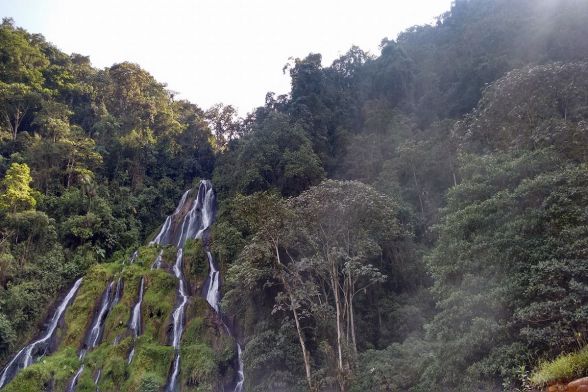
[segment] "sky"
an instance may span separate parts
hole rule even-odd
[[[187,99],[205,109],[216,103],[232,104],[243,115],[262,105],[268,90],[280,94],[289,92],[289,76],[281,71],[290,58],[302,58],[311,53],[322,53],[324,67],[355,45],[373,54],[379,54],[379,44],[383,38],[395,39],[398,33],[409,27],[433,22],[435,17],[449,10],[452,0],[0,0],[0,16],[13,18],[16,24],[32,33],[41,33],[50,42],[67,53],[77,53],[89,56],[94,66],[102,68],[124,61],[137,63],[177,94],[176,98]]]

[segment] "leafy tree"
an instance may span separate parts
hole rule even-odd
[[[294,233],[289,230],[294,219],[293,212],[276,194],[261,193],[244,198],[237,199],[234,206],[241,210],[239,214],[245,221],[250,230],[256,233],[256,239],[245,247],[239,256],[243,261],[243,265],[233,272],[241,275],[244,268],[256,268],[254,265],[272,260],[265,268],[271,271],[270,277],[281,284],[282,294],[278,296],[278,302],[283,302],[292,314],[302,353],[308,387],[313,389],[310,358],[301,322],[301,302],[304,301],[298,282],[295,282],[299,277],[290,264],[289,268],[282,259],[281,249],[286,249],[294,239]]]
[[[29,168],[26,164],[12,163],[4,177],[0,182],[0,210],[15,212],[34,208],[37,202],[33,196],[33,192],[30,186],[32,179]]]
[[[231,152],[219,169],[215,177],[215,182],[219,187],[221,192],[226,191],[238,192],[249,194],[274,188],[278,189],[283,195],[296,195],[311,185],[318,183],[325,175],[319,159],[312,149],[309,139],[301,127],[291,124],[286,116],[281,114],[274,114],[269,116],[254,130],[241,140],[235,150]]]
[[[215,137],[215,145],[217,150],[222,151],[226,148],[229,141],[241,136],[242,136],[242,127],[236,109],[232,106],[219,103],[214,105],[206,111],[205,116]]]
[[[5,314],[0,314],[0,352],[5,352],[9,350],[16,341],[16,333],[13,328],[11,323]]]
[[[545,65],[528,67],[512,71],[491,85],[484,93],[477,110],[459,124],[458,129],[470,145],[471,150],[482,151],[498,151],[554,147],[564,158],[585,162],[587,158],[586,145],[586,121],[588,110],[586,94],[588,69],[588,63],[574,63],[568,64],[557,63]]]
[[[48,61],[40,49],[37,45],[32,44],[33,38],[22,29],[17,29],[14,25],[14,21],[9,18],[4,18],[0,27],[0,53],[2,57],[2,64],[0,67],[0,80],[5,83],[21,83],[30,85],[35,88],[39,88],[43,82],[42,74],[44,69],[48,64]]]
[[[11,134],[12,140],[16,140],[18,134],[21,129],[21,126],[26,117],[30,112],[39,102],[39,95],[26,84],[18,83],[12,83],[8,84],[0,81],[0,106],[4,122]]]

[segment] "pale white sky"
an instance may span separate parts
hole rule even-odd
[[[281,72],[289,57],[304,57],[310,52],[323,54],[323,65],[327,65],[354,45],[375,54],[379,53],[378,46],[384,37],[394,39],[399,32],[416,24],[431,23],[437,16],[450,9],[452,0],[164,0],[0,0],[0,16],[13,18],[17,25],[33,33],[39,33],[63,51],[89,55],[94,66],[102,68],[117,62],[128,61],[137,63],[180,95],[205,109],[217,102],[235,105],[242,115],[263,104],[266,92],[285,93],[289,91],[289,77]]]

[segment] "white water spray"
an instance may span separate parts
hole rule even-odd
[[[162,261],[163,250],[161,250],[151,267],[151,270],[158,269],[162,268],[161,267]]]
[[[75,391],[75,388],[77,384],[78,380],[82,373],[84,369],[84,365],[82,365],[77,372],[74,377],[71,381],[68,387],[68,392],[72,392]]]
[[[136,338],[141,334],[141,307],[143,299],[144,291],[144,278],[142,276],[139,291],[139,296],[137,302],[133,308],[131,321],[130,328],[133,334],[133,348],[129,354],[128,361],[129,365],[131,363],[135,353],[135,348],[134,346]]]
[[[97,346],[99,342],[101,336],[103,324],[105,317],[111,306],[110,300],[113,286],[114,286],[114,282],[111,282],[108,287],[104,294],[99,312],[91,329],[88,339],[88,348],[93,348]]]
[[[219,310],[219,271],[215,268],[211,252],[208,251],[206,252],[209,263],[209,270],[210,268],[209,277],[209,285],[206,297],[207,301],[215,310],[217,313]]]
[[[54,313],[50,322],[49,327],[43,337],[37,340],[20,350],[8,364],[3,371],[0,377],[0,389],[21,369],[31,365],[33,361],[33,356],[36,355],[39,348],[44,350],[41,355],[45,354],[47,347],[46,347],[52,337],[63,314],[75,295],[82,282],[82,277],[75,282],[75,283]]]

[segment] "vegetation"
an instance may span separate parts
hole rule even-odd
[[[125,294],[107,317],[104,343],[86,355],[79,390],[93,390],[95,371],[102,369],[100,390],[156,391],[165,383],[174,351],[166,342],[177,281],[167,272],[148,269],[161,249],[168,266],[174,261],[174,247],[143,246],[134,265],[122,264],[138,246],[153,238],[156,229],[173,210],[182,193],[202,178],[213,178],[219,206],[209,245],[221,268],[224,319],[235,330],[243,349],[246,391],[416,391],[429,390],[462,391],[533,390],[546,384],[588,374],[584,339],[588,332],[588,93],[588,2],[575,0],[458,0],[433,25],[415,26],[382,43],[377,57],[354,47],[327,67],[318,53],[292,60],[285,68],[292,80],[289,95],[267,94],[265,103],[241,120],[233,107],[220,104],[205,110],[185,101],[175,101],[172,93],[136,64],[122,63],[98,71],[85,56],[64,54],[37,35],[28,33],[6,18],[0,26],[0,289],[0,360],[2,364],[36,333],[56,297],[78,277],[85,276],[80,292],[67,312],[57,352],[21,372],[5,390],[40,390],[49,383],[61,391],[81,364],[76,355],[106,282],[123,277]],[[185,275],[192,291],[182,344],[181,382],[186,390],[219,390],[235,383],[235,347],[204,300],[198,298],[209,270],[201,241],[187,241]],[[144,334],[136,341],[136,360],[129,366],[125,357],[133,343],[126,327],[141,277],[145,277]]]
[[[588,348],[583,348],[582,350],[561,356],[550,362],[542,363],[531,376],[531,381],[537,385],[544,385],[559,381],[565,381],[585,376],[588,368]]]

